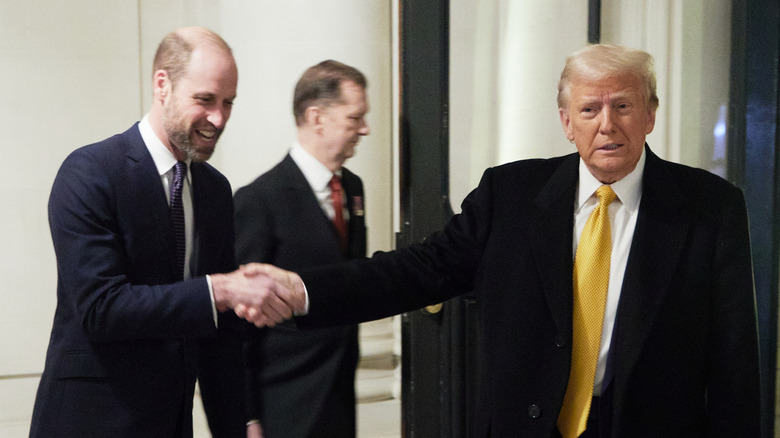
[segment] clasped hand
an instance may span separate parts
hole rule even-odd
[[[306,299],[303,283],[297,274],[266,264],[250,263],[229,274],[217,274],[211,276],[217,310],[223,312],[229,309],[233,309],[236,315],[259,327],[272,327],[297,314],[304,312]]]

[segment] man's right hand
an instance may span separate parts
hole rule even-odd
[[[269,265],[252,264],[250,268],[245,267],[227,274],[214,274],[210,276],[217,310],[223,312],[232,308],[238,316],[243,318],[259,327],[267,326],[272,327],[293,316],[293,312],[306,305],[299,304],[299,299],[294,290],[290,288],[290,281],[280,281],[281,277],[279,273],[264,267],[269,266],[277,271],[286,272]],[[266,273],[272,271],[278,279]]]
[[[307,301],[305,288],[302,280],[296,273],[278,268],[270,264],[250,263],[239,268],[247,277],[262,277],[266,279],[270,282],[269,286],[277,295],[281,299],[288,305],[293,315],[301,315],[307,313],[306,305]],[[259,327],[268,325],[266,318],[258,309],[240,304],[234,308],[236,314]]]

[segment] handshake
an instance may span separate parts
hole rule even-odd
[[[220,313],[232,308],[236,315],[259,327],[272,327],[295,315],[306,313],[306,295],[304,286],[302,281],[296,273],[284,270],[268,264],[252,263],[242,266],[236,271],[226,274],[214,274],[210,275],[216,308]]]

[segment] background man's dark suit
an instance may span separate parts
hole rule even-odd
[[[355,410],[354,381],[358,355],[358,327],[354,325],[299,332],[291,321],[276,327],[255,330],[248,345],[248,401],[251,417],[259,420],[267,437],[348,437],[355,435]],[[334,226],[319,204],[308,182],[292,158],[288,154],[278,165],[235,194],[236,250],[238,263],[263,262],[294,270],[335,263],[349,259],[366,257],[366,230],[363,212],[363,187],[360,178],[342,167],[342,180],[349,212],[349,247],[346,254],[341,253]],[[295,413],[286,410],[295,405]]]
[[[209,289],[204,274],[228,272],[235,269],[231,189],[225,177],[206,163],[191,163],[191,174],[195,230],[191,270],[193,279],[184,281],[177,268],[174,237],[168,206],[161,179],[136,125],[124,133],[75,151],[65,160],[54,183],[49,203],[49,219],[58,265],[58,302],[47,358],[34,409],[31,436],[50,437],[126,436],[151,437],[191,436],[193,392],[200,354],[200,385],[214,436],[240,436],[245,434],[241,398],[240,343],[202,340],[217,337]],[[220,333],[236,323],[220,313]],[[236,430],[216,429],[232,416]]]
[[[454,217],[442,233],[410,248],[375,255],[370,262],[353,262],[330,269],[319,268],[300,272],[310,296],[310,314],[297,320],[303,326],[374,319],[420,307],[475,289],[481,306],[484,364],[474,437],[551,437],[568,382],[572,335],[572,267],[573,213],[578,174],[578,153],[553,159],[520,161],[487,170],[478,187],[464,201],[461,214]],[[663,161],[647,149],[641,204],[617,313],[604,394],[600,403],[604,436],[624,437],[758,436],[759,412],[758,352],[747,219],[742,191],[707,172]]]

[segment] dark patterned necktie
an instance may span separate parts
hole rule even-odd
[[[174,167],[174,174],[173,181],[170,193],[170,212],[172,221],[177,253],[177,261],[180,275],[184,275],[184,268],[186,247],[185,232],[185,222],[183,205],[182,200],[182,190],[187,171],[186,162],[178,161]]]

